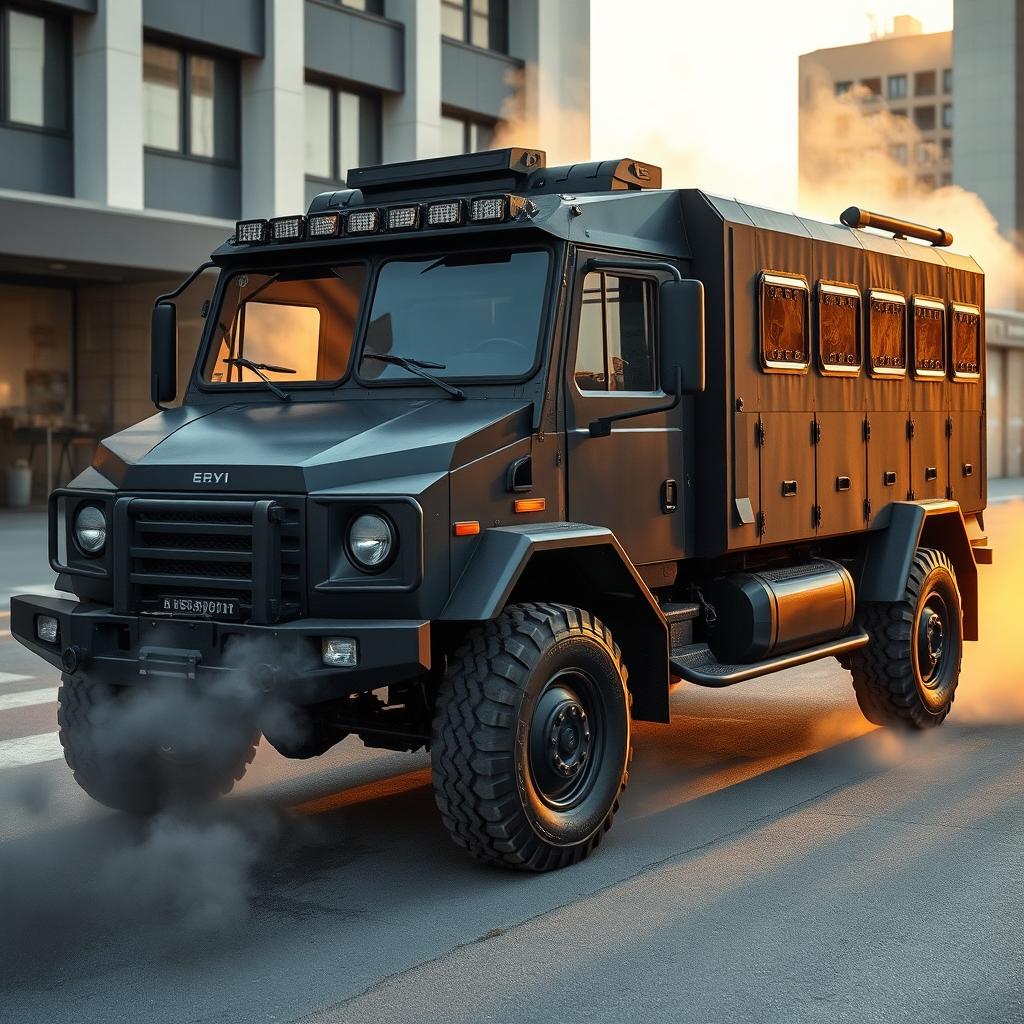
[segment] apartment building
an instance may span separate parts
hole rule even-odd
[[[933,189],[953,182],[954,103],[953,32],[922,33],[919,20],[906,15],[895,17],[892,31],[866,42],[820,50],[801,55],[799,65],[801,119],[800,126],[800,163],[809,159],[815,132],[821,129],[812,116],[820,90],[824,89],[840,100],[839,108],[851,103],[866,116],[884,112],[895,118],[906,118],[908,132],[888,131],[884,139],[894,171],[900,178],[895,187]],[[864,154],[852,153],[845,156],[854,161]]]
[[[197,265],[231,233],[235,218],[300,213],[314,194],[343,186],[346,172],[354,166],[487,149],[504,120],[511,119],[533,134],[523,143],[544,145],[566,159],[589,156],[589,0],[153,0],[0,0],[0,464],[31,460],[37,496],[87,461],[97,438],[148,414],[148,326],[151,301]],[[202,278],[178,306],[183,369],[190,360],[201,328],[200,310],[211,284]],[[568,123],[559,108],[563,96],[572,96],[575,116]]]

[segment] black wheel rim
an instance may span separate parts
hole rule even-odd
[[[940,690],[948,681],[950,661],[955,644],[951,635],[952,625],[946,600],[940,592],[934,590],[927,598],[918,617],[915,641],[917,662],[921,682],[929,690]]]
[[[529,766],[534,786],[544,803],[557,811],[566,811],[582,803],[590,794],[598,777],[605,738],[604,708],[593,679],[580,669],[558,671],[547,683],[536,703],[530,724],[529,745]]]

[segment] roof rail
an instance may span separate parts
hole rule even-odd
[[[891,232],[896,239],[915,238],[928,242],[934,247],[946,247],[953,244],[953,235],[948,231],[939,227],[934,228],[886,215],[865,210],[851,205],[840,216],[841,222],[846,226],[857,229],[870,227]]]

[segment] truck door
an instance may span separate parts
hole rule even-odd
[[[590,437],[589,423],[599,417],[668,403],[659,383],[655,310],[658,286],[664,275],[639,271],[608,272],[588,270],[586,255],[580,260],[564,380],[567,440],[567,507],[571,521],[610,527],[635,564],[647,564],[679,559],[683,552],[683,452],[681,407],[615,423],[609,437]]]

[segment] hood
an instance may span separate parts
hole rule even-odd
[[[305,493],[386,479],[451,471],[530,433],[531,402],[474,398],[463,401],[375,398],[371,399],[305,402],[241,403],[209,410],[189,406],[160,413],[103,441],[93,466],[119,489],[210,492]]]

